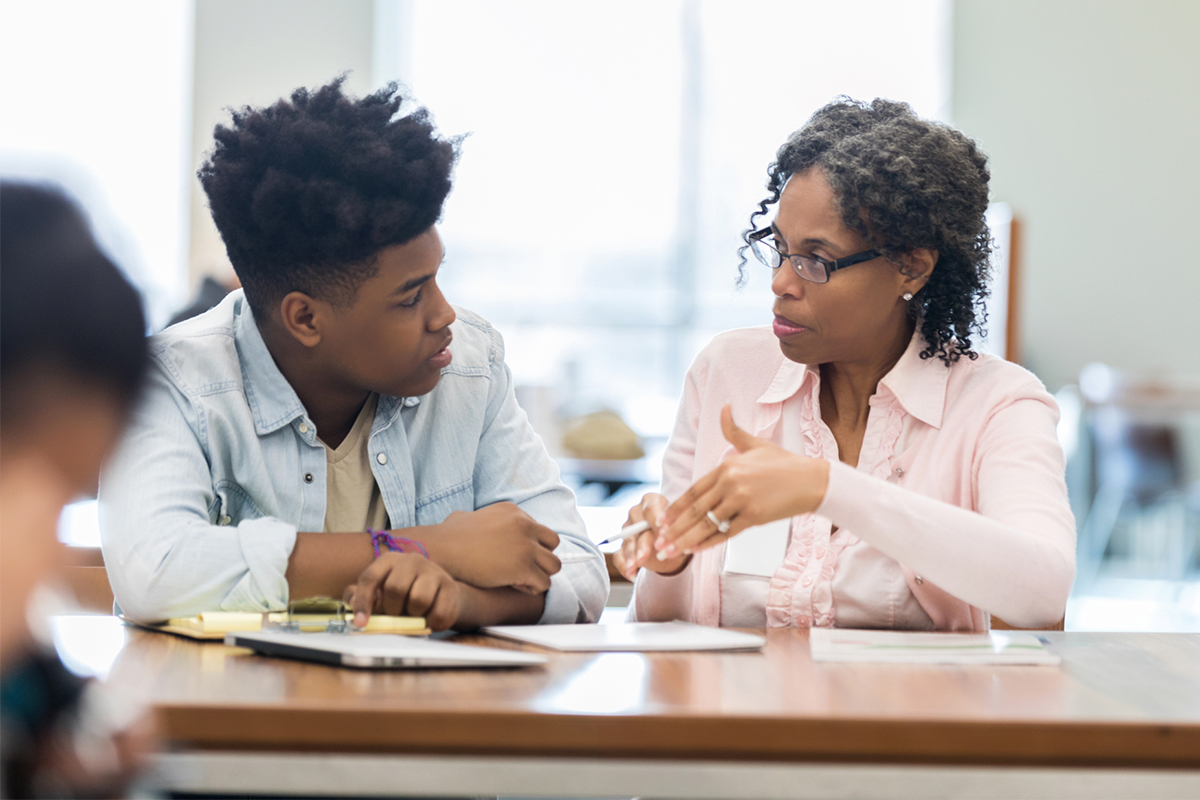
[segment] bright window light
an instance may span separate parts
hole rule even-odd
[[[0,170],[5,177],[48,180],[64,187],[81,201],[92,218],[102,245],[146,295],[151,324],[156,328],[185,297],[190,139],[193,3],[189,0],[126,0],[120,4],[64,0],[4,3],[0,30],[0,106],[6,110],[0,130]]]

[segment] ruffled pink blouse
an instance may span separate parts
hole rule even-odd
[[[838,461],[837,443],[820,416],[820,370],[786,360],[769,328],[730,331],[717,337],[698,357],[688,374],[682,405],[664,461],[663,493],[672,500],[735,451],[722,435],[718,416],[724,403],[732,403],[735,422],[748,431],[790,450],[831,461],[829,487],[818,513],[793,517],[789,544],[781,567],[760,583],[723,573],[724,545],[697,554],[679,575],[665,577],[641,570],[629,614],[637,620],[683,619],[713,625],[762,620],[771,627],[833,626],[985,631],[992,613],[1022,628],[1047,626],[1061,620],[1074,575],[1075,528],[1066,493],[1063,453],[1056,437],[1057,406],[1035,376],[1018,366],[986,354],[947,366],[938,359],[920,359],[923,341],[918,334],[870,399],[870,413],[857,469]]]

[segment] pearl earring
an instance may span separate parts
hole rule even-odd
[[[906,301],[911,301],[913,298],[913,294],[910,292],[905,292],[902,297]]]

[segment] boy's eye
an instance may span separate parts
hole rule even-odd
[[[415,307],[420,301],[423,293],[423,289],[417,292],[411,299],[398,304],[401,307],[408,308]]]

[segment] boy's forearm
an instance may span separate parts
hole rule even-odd
[[[360,575],[375,559],[369,535],[365,533],[331,533],[299,532],[285,572],[289,588],[289,598],[293,600],[322,596],[341,598],[347,586],[355,583]]]
[[[362,532],[339,533],[299,532],[286,571],[290,598],[297,599],[319,596],[340,597],[347,586],[356,582],[360,574],[375,558],[369,534]],[[449,538],[440,536],[439,525],[408,528],[398,532],[392,531],[421,542],[426,547],[430,559],[458,579],[454,559],[457,552]]]
[[[545,603],[545,594],[529,594],[510,588],[481,589],[461,583],[461,611],[457,622],[452,626],[454,630],[467,631],[490,625],[511,624],[536,624],[541,618]]]

